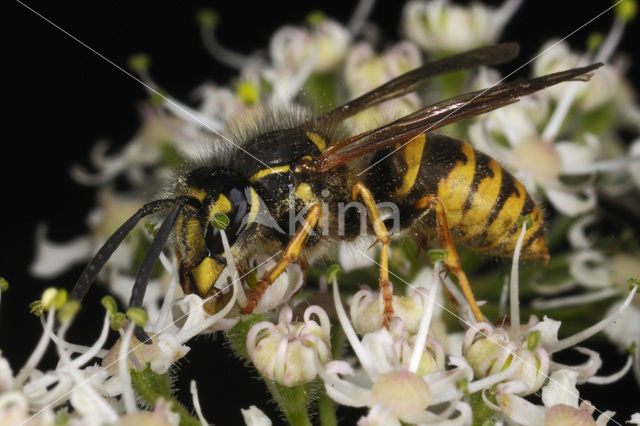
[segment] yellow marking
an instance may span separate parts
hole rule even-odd
[[[255,183],[256,181],[265,177],[271,174],[278,173],[284,173],[289,171],[290,167],[289,165],[286,165],[282,166],[278,166],[266,169],[261,170],[253,175],[249,180],[251,183]]]
[[[505,243],[505,236],[511,229],[519,217],[526,199],[526,190],[520,182],[515,181],[514,186],[519,193],[518,197],[515,190],[506,201],[495,219],[486,231],[486,242],[494,242],[490,246],[486,246],[487,249],[499,246]]]
[[[207,194],[206,190],[193,187],[189,187],[188,192],[187,190],[187,195],[193,197],[197,199],[202,203]]]
[[[250,187],[251,205],[247,222],[247,224],[253,223],[256,219],[258,215],[260,206],[260,199],[257,193],[252,186]]]
[[[306,155],[302,157],[301,160],[310,161],[313,159],[310,155]]]
[[[311,202],[312,201],[314,197],[313,193],[309,184],[305,183],[302,183],[297,186],[295,193],[296,197],[297,198],[307,202]]]
[[[318,134],[314,132],[306,132],[306,136],[317,146],[320,152],[323,152],[326,148],[326,142],[324,138]]]
[[[205,257],[199,265],[190,271],[197,288],[199,296],[206,296],[209,291],[221,273],[224,268],[224,265],[209,257]]]
[[[437,198],[444,204],[447,216],[448,226],[452,228],[459,224],[462,219],[462,209],[469,194],[475,171],[475,153],[473,147],[467,143],[463,143],[461,150],[467,159],[466,163],[458,161],[446,178],[442,178],[438,184],[437,194]]]
[[[232,206],[228,198],[221,193],[218,199],[210,208],[209,211],[209,217],[213,217],[214,214],[218,213],[222,213],[226,214],[232,211]]]
[[[203,236],[204,234],[199,220],[194,218],[190,218],[186,220],[185,228],[186,238],[186,242],[192,254],[190,257],[197,255],[204,249],[204,240]]]
[[[415,183],[421,163],[423,150],[426,139],[425,134],[422,134],[412,139],[405,147],[403,151],[403,155],[407,168],[407,169],[403,176],[401,187],[397,189],[394,195],[397,197],[405,196],[411,189]]]
[[[462,241],[478,236],[483,232],[487,224],[487,221],[495,205],[501,188],[502,180],[502,168],[497,161],[490,159],[488,163],[488,167],[493,173],[493,177],[487,176],[479,183],[469,209],[464,214],[460,225],[464,236],[461,240]]]
[[[317,204],[312,204],[301,227],[297,230],[294,236],[290,241],[285,249],[283,256],[266,275],[262,279],[270,284],[274,282],[286,269],[290,264],[298,258],[309,235],[318,221],[322,212],[322,208]]]

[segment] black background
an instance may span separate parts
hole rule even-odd
[[[52,285],[70,288],[82,269],[76,268],[54,280],[42,281],[29,276],[27,270],[33,255],[33,236],[36,225],[42,222],[48,223],[50,238],[61,242],[86,231],[85,218],[94,201],[94,190],[74,183],[69,176],[70,164],[88,164],[88,153],[97,140],[107,138],[116,149],[129,140],[139,125],[137,105],[147,97],[141,85],[17,2],[13,2],[5,19],[10,31],[3,44],[11,52],[2,63],[10,75],[3,85],[13,95],[5,99],[4,128],[10,131],[1,138],[2,230],[0,272],[10,283],[10,291],[2,295],[0,314],[0,347],[16,371],[33,349],[41,331],[39,321],[26,313],[28,303],[38,298],[45,287]],[[235,72],[212,59],[203,49],[194,17],[196,9],[204,6],[216,9],[223,19],[217,35],[224,44],[242,53],[267,48],[270,35],[283,24],[302,22],[309,11],[317,9],[342,22],[347,22],[353,7],[345,1],[337,5],[303,2],[290,5],[273,2],[191,2],[187,5],[166,1],[144,1],[118,6],[112,2],[61,3],[39,1],[25,4],[120,66],[125,67],[127,59],[132,53],[147,52],[152,58],[152,75],[164,89],[177,98],[186,101],[192,89],[206,80],[224,85]],[[221,339],[202,338],[190,343],[192,351],[181,365],[177,387],[188,390],[190,378],[197,377],[205,418],[218,424],[241,422],[240,409],[256,403],[273,419],[279,418],[272,406],[268,404],[266,390],[260,382],[250,380],[253,373],[227,354]],[[514,62],[513,69],[531,58],[546,39],[567,35],[604,10],[611,3],[572,1],[544,2],[528,1],[508,26],[502,40],[518,41],[522,48],[520,58]],[[580,396],[594,402],[598,408],[618,411],[617,420],[622,423],[638,408],[638,387],[629,373],[624,380],[610,387],[582,386]],[[87,343],[97,336],[102,310],[98,302],[104,290],[96,288],[87,299],[83,313],[71,336]],[[401,8],[395,1],[377,3],[372,18],[390,40],[398,39]],[[608,31],[613,18],[609,12],[572,36],[569,41],[573,47],[582,48],[589,33]],[[627,31],[621,50],[632,54],[639,35],[637,23]],[[606,358],[603,374],[614,371],[624,363],[624,357],[611,352]],[[638,88],[639,65],[631,54],[631,73]],[[355,418],[347,412],[341,412],[342,418],[351,422]]]

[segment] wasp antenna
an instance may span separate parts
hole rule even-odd
[[[176,200],[172,199],[161,199],[146,204],[142,207],[112,234],[87,265],[71,291],[69,297],[75,300],[81,301],[88,291],[96,276],[111,256],[115,250],[136,225],[141,218],[162,210],[167,209],[175,205]]]
[[[190,201],[192,197],[182,196],[175,200],[173,208],[162,224],[158,232],[144,258],[137,274],[129,302],[129,307],[141,307],[150,275],[152,270],[155,265],[177,219],[178,215],[186,203]],[[147,344],[151,344],[151,339],[140,326],[136,326],[134,333],[140,342]]]

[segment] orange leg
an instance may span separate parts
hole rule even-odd
[[[363,182],[356,182],[352,189],[352,199],[357,202],[358,196],[362,197],[367,210],[367,215],[376,235],[378,241],[382,244],[380,260],[380,270],[379,287],[381,296],[383,300],[382,324],[387,328],[393,316],[394,312],[392,301],[392,292],[388,272],[388,264],[390,237],[382,220],[374,199],[372,194]]]
[[[417,209],[429,209],[434,208],[436,215],[436,224],[437,236],[440,246],[448,253],[444,262],[446,268],[454,274],[458,279],[459,285],[477,321],[484,321],[484,317],[477,304],[466,275],[462,269],[460,259],[453,242],[447,221],[445,208],[441,201],[434,195],[426,195],[413,204]]]
[[[250,293],[245,306],[241,308],[243,313],[248,314],[253,312],[267,288],[284,272],[291,263],[297,260],[302,250],[307,239],[321,216],[322,210],[319,204],[312,204],[301,227],[297,229],[296,233],[290,241],[285,249],[282,257],[262,278],[256,285],[256,286]]]

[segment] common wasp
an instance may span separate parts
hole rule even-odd
[[[198,167],[177,177],[172,198],[159,199],[143,206],[108,239],[82,273],[70,296],[81,300],[107,259],[142,217],[161,211],[168,211],[137,273],[129,305],[141,306],[150,273],[166,242],[172,240],[178,257],[180,282],[184,292],[212,299],[207,308],[213,311],[220,292],[214,285],[227,264],[219,230],[210,222],[217,215],[224,214],[230,220],[226,231],[239,270],[249,270],[248,255],[253,252],[282,253],[275,265],[252,287],[246,304],[239,309],[251,314],[268,286],[293,262],[311,262],[339,240],[355,241],[363,230],[374,233],[381,246],[379,284],[384,307],[381,323],[388,324],[393,315],[392,294],[387,269],[391,236],[408,234],[424,246],[433,237],[447,253],[444,265],[456,278],[477,320],[483,320],[453,242],[499,256],[510,256],[516,246],[518,221],[527,216],[533,220],[525,235],[520,257],[548,261],[542,212],[522,184],[493,159],[460,140],[431,132],[443,126],[516,102],[519,98],[567,80],[585,79],[600,63],[525,80],[501,84],[438,102],[377,128],[350,136],[342,122],[369,108],[428,86],[434,77],[456,71],[503,63],[517,56],[517,44],[509,43],[480,48],[434,61],[406,73],[329,112],[310,117],[306,111],[286,112],[270,108],[250,125],[230,125],[224,152],[203,161]],[[384,200],[397,206],[398,229],[389,233],[389,218],[384,218],[376,204]],[[265,210],[273,221],[259,220]],[[142,330],[137,330],[138,339],[148,339]]]

